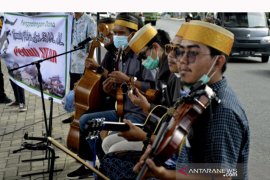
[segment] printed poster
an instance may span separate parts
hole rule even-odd
[[[53,97],[55,102],[60,102],[65,95],[69,84],[68,82],[70,53],[52,58],[48,58],[59,54],[61,54],[70,50],[71,41],[72,21],[73,20],[72,15],[65,13],[59,13],[41,14],[33,16],[29,16],[24,14],[6,13],[4,14],[3,27],[1,33],[0,42],[1,58],[5,63],[8,69],[9,70],[29,64],[32,64],[14,71],[9,71],[10,79],[23,88],[37,95],[40,95],[40,88],[38,78],[38,71],[35,62],[46,58],[50,59],[40,63],[40,70],[42,78],[42,85],[45,98]]]

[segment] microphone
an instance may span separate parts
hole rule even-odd
[[[86,38],[86,39],[79,43],[78,44],[77,46],[74,46],[74,48],[82,47],[89,42],[92,41],[92,37],[90,36]]]

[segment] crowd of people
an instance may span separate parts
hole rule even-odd
[[[84,113],[80,118],[80,141],[79,156],[92,166],[97,167],[95,157],[99,157],[99,170],[111,179],[135,179],[141,172],[142,167],[147,166],[148,170],[144,177],[163,179],[187,179],[186,175],[176,172],[184,165],[199,164],[215,164],[214,168],[237,169],[239,179],[247,179],[247,168],[249,149],[249,131],[247,118],[236,96],[228,84],[225,75],[227,58],[230,53],[234,39],[233,34],[215,24],[207,19],[199,21],[192,20],[192,16],[188,15],[173,39],[171,40],[167,32],[163,30],[157,29],[149,24],[143,26],[140,18],[131,13],[119,13],[115,20],[110,19],[103,19],[101,23],[110,24],[110,32],[108,36],[109,41],[105,43],[106,53],[100,65],[94,58],[86,58],[85,68],[101,74],[103,78],[102,85],[105,98],[100,101],[109,109],[101,109],[97,111]],[[203,113],[199,115],[186,133],[182,133],[181,145],[172,154],[167,154],[168,158],[162,162],[153,157],[153,152],[156,145],[156,138],[160,138],[161,133],[157,127],[145,127],[159,107],[177,109],[190,95],[206,85],[215,92],[216,98],[211,101]],[[90,125],[99,119],[103,119],[107,122],[123,122],[129,127],[127,131],[119,132],[115,130],[110,131],[102,130],[94,137],[89,137]],[[81,165],[79,168],[67,174],[67,178],[85,178],[93,175],[92,171]],[[108,101],[112,102],[117,101],[119,86],[123,93],[123,114],[119,115],[113,104],[107,105]],[[204,178],[224,178],[223,174],[189,174],[189,178],[197,179]],[[147,90],[155,90],[161,92],[155,100],[147,95]],[[72,109],[76,111],[73,91],[71,102]],[[173,121],[178,117],[175,113],[170,116],[169,121]],[[135,123],[144,124],[144,128],[136,127]]]
[[[95,58],[88,56],[91,44],[84,49],[71,55],[70,82],[70,92],[65,98],[64,106],[68,113],[78,110],[76,84],[86,71],[93,71],[101,76],[101,100],[102,108],[93,111],[89,110],[83,113],[79,118],[79,148],[78,155],[90,165],[97,168],[111,179],[141,179],[145,178],[164,179],[231,179],[220,173],[205,174],[179,173],[178,170],[183,168],[202,167],[195,164],[218,169],[237,169],[237,175],[234,179],[248,179],[247,169],[249,150],[249,128],[246,114],[232,89],[229,85],[225,76],[227,60],[235,38],[232,33],[208,20],[194,20],[189,13],[172,40],[166,30],[157,29],[149,24],[144,25],[140,17],[133,13],[119,13],[115,18],[104,18],[96,22],[84,13],[74,13],[72,37],[72,46],[75,46],[91,34],[93,38],[100,33],[97,27],[101,24],[105,24],[109,31],[106,35],[104,45],[106,52],[99,65]],[[21,107],[25,102],[23,90],[11,81],[16,101],[10,101],[1,88],[1,103],[10,103],[7,105],[20,105],[20,111],[26,110],[26,106]],[[165,151],[165,155],[157,152],[169,131],[173,133],[169,136],[179,135],[178,143],[173,151]],[[83,165],[66,175],[69,179],[93,177],[93,172]],[[94,136],[89,135],[93,129],[90,125],[101,119],[116,126],[111,128],[103,129]],[[213,92],[209,97],[209,102],[204,105],[204,93],[209,93],[209,89]],[[121,97],[123,111],[119,112],[119,97]],[[123,125],[128,128],[122,131],[115,127]],[[63,121],[63,123],[72,122],[74,116]],[[201,112],[195,106],[204,107]],[[165,143],[164,150],[171,143]],[[1,71],[0,80],[4,76]],[[141,124],[143,128],[137,126],[136,124]],[[170,129],[173,125],[176,129]],[[98,164],[96,158],[100,159]]]

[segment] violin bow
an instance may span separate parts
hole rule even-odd
[[[50,142],[58,148],[70,156],[77,160],[85,166],[95,173],[103,179],[105,180],[109,180],[109,178],[107,177],[99,171],[93,167],[91,166],[82,159],[77,155],[62,145],[54,139],[51,137],[47,137]]]

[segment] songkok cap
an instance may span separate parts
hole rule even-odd
[[[227,55],[229,55],[231,51],[233,45],[234,39],[234,34],[229,31],[221,27],[211,23],[201,21],[193,20],[195,21],[190,21],[188,25],[187,30],[184,32],[183,39],[188,40],[194,41],[208,46],[218,50],[222,52]]]
[[[148,43],[156,36],[157,32],[157,31],[154,27],[150,25],[150,23],[145,25],[138,31],[137,31],[129,42],[129,46],[135,54],[138,54],[145,46]]]
[[[138,27],[138,19],[134,16],[132,14],[126,13],[121,13],[116,17],[115,24],[116,25],[122,26],[135,30],[136,32],[139,28]]]
[[[187,27],[188,23],[189,22],[184,22],[179,29],[176,35],[177,36],[181,38],[183,37],[183,35],[185,32],[188,26]]]

